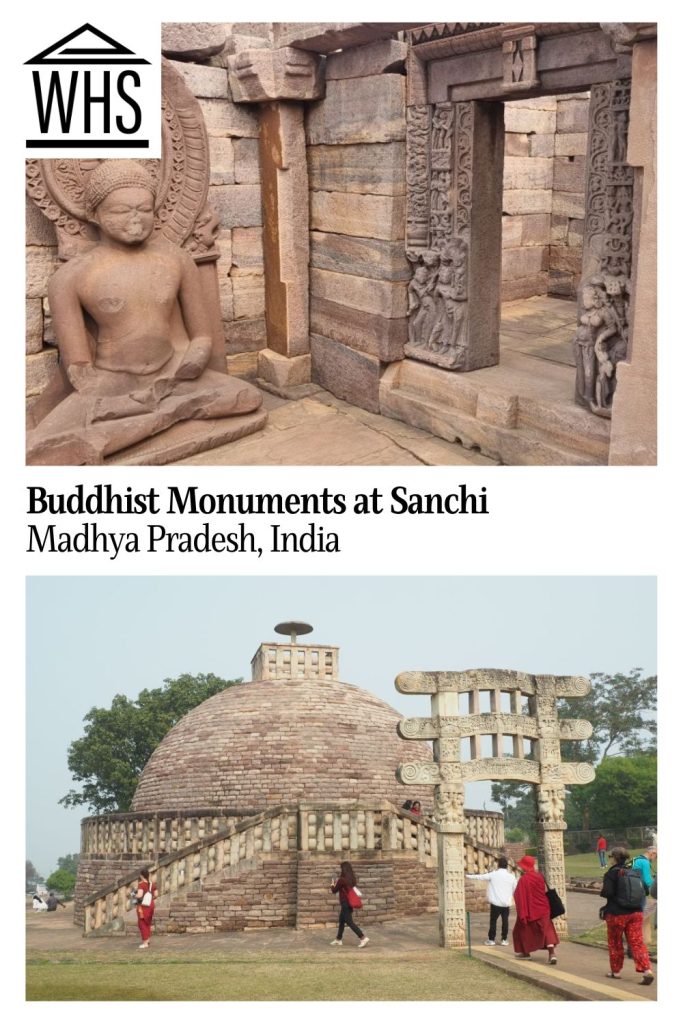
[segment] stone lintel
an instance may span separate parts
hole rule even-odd
[[[631,52],[635,43],[641,42],[657,37],[657,23],[601,23],[601,28],[609,37],[616,52]]]
[[[538,684],[542,684],[545,693],[550,686],[557,697],[583,696],[590,692],[590,682],[586,677],[563,676],[537,676],[513,670],[487,669],[475,669],[458,672],[405,672],[396,677],[395,684],[398,691],[404,693],[414,693],[433,694],[443,691],[466,692],[474,690],[497,690],[508,691],[519,690],[522,694],[531,696],[536,695]]]
[[[168,22],[162,24],[162,52],[165,56],[182,61],[202,61],[220,53],[224,48],[226,41],[226,30],[224,24],[183,22],[179,23]]]
[[[317,55],[288,47],[275,50],[249,49],[230,57],[228,63],[230,90],[235,103],[259,103],[282,99],[304,101],[321,99],[325,92],[323,61]]]
[[[366,44],[377,40],[390,38],[398,32],[418,26],[423,23],[393,23],[389,22],[371,23],[273,23],[275,47],[293,47],[318,53],[325,54],[350,47]]]
[[[586,90],[594,84],[629,76],[629,53],[615,53],[610,39],[597,24],[572,26],[572,32],[548,32],[548,25],[525,25],[526,30],[534,29],[535,49],[527,51],[527,56],[535,57],[533,73],[525,90],[520,82],[515,90],[515,98],[526,98],[548,94],[559,94]],[[443,40],[442,45],[449,44],[448,52],[431,52],[434,42],[415,48],[417,57],[427,62],[427,101],[431,103],[477,99],[491,100],[509,98],[510,91],[505,78],[504,36],[511,26],[500,26],[474,36]]]
[[[407,44],[392,38],[388,38],[328,55],[325,70],[325,76],[327,80],[364,77],[391,72],[399,73],[403,72],[407,51]]]

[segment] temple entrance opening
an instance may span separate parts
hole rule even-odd
[[[543,374],[538,359],[568,367],[568,383],[574,371],[575,357],[571,342],[576,328],[576,298],[582,271],[583,237],[585,214],[585,171],[590,93],[585,92],[505,102],[505,132],[503,183],[501,313],[500,350],[531,358],[531,369]]]

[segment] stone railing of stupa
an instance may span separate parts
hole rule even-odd
[[[81,856],[85,858],[111,857],[150,860],[181,850],[209,836],[216,835],[261,813],[256,809],[213,808],[209,809],[114,813],[83,819],[81,825]],[[308,845],[302,840],[301,849],[362,849],[365,835],[373,832],[373,841],[367,848],[378,848],[382,829],[381,810],[360,808],[353,801],[349,807],[342,801],[334,804],[304,803],[298,805],[300,835],[308,837]],[[497,849],[503,845],[503,816],[495,812],[465,810],[468,833],[477,844]],[[404,830],[410,830],[410,842],[417,844],[420,820],[402,810],[396,823],[397,841],[402,843]],[[430,822],[430,818],[424,818],[421,823]]]
[[[152,881],[156,883],[160,898],[199,889],[204,879],[217,872],[228,869],[236,872],[260,856],[295,852],[360,855],[364,850],[412,854],[425,864],[435,863],[437,845],[435,824],[428,818],[420,819],[388,802],[369,808],[354,802],[340,804],[302,803],[294,807],[278,807],[247,817],[160,856],[146,858]],[[130,911],[130,892],[138,877],[139,865],[111,884],[87,896],[84,900],[85,935],[125,930],[125,915]],[[480,839],[468,834],[465,838],[466,870],[472,872],[482,872],[490,868],[503,843],[503,817],[492,812],[468,812],[472,830]],[[132,820],[145,820],[143,815]]]

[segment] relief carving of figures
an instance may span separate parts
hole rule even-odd
[[[611,411],[616,385],[616,365],[626,357],[628,349],[628,317],[630,286],[628,278],[623,275],[604,273],[592,277],[581,286],[580,293],[579,324],[573,340],[577,368],[576,383],[576,401],[596,414],[607,418],[611,417]]]
[[[435,804],[434,819],[439,827],[448,829],[455,827],[465,828],[464,799],[464,788],[460,785],[438,785],[435,790]]]
[[[406,242],[408,259],[414,265],[413,278],[409,286],[407,354],[449,369],[459,369],[465,365],[466,344],[468,239],[471,201],[472,129],[472,105],[468,103],[453,104],[447,102],[429,106],[408,107],[407,140],[407,181],[408,185]]]
[[[463,327],[466,319],[466,275],[467,249],[460,239],[455,239],[440,251],[433,249],[408,252],[408,258],[414,265],[413,277],[408,290],[408,310],[409,352],[413,354],[432,353],[441,358],[430,360],[454,368],[463,365],[464,359]]]
[[[429,223],[429,153],[430,107],[425,105],[407,107],[406,155],[407,159],[406,171],[407,189],[407,219],[406,242],[407,247],[428,245]]]
[[[538,787],[537,804],[537,811],[538,821],[542,823],[554,823],[559,824],[564,822],[565,794],[564,786],[548,786],[542,785]]]
[[[595,86],[591,96],[587,186],[584,279],[580,290],[577,329],[574,340],[576,363],[576,401],[597,415],[610,419],[616,384],[616,365],[626,357],[628,349],[630,276],[631,268],[633,208],[633,170],[627,163],[630,92],[630,82],[626,80]]]

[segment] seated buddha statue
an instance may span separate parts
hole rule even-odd
[[[155,183],[144,167],[131,159],[103,161],[90,176],[84,193],[87,217],[96,227],[100,239],[90,250],[64,264],[51,278],[48,295],[62,367],[73,390],[28,433],[28,464],[99,464],[109,455],[188,419],[216,419],[251,413],[261,405],[262,395],[253,385],[208,367],[211,351],[210,328],[197,266],[186,252],[154,232]]]

